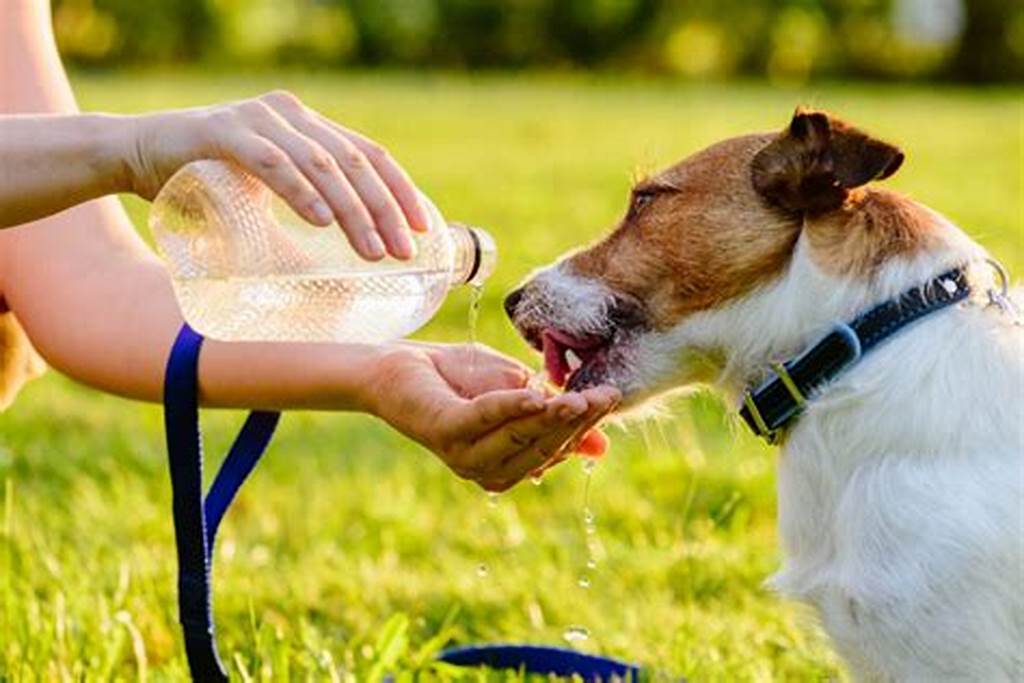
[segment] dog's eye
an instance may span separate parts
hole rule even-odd
[[[631,217],[635,217],[647,207],[654,200],[655,193],[651,191],[637,190],[632,193],[629,213]]]

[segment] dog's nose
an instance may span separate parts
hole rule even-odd
[[[518,303],[520,302],[523,296],[523,288],[519,288],[508,294],[504,301],[503,305],[507,315],[510,319],[514,319],[515,314]]]

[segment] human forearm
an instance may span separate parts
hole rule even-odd
[[[97,197],[129,190],[130,186],[124,163],[127,133],[132,129],[129,118],[103,115],[16,115],[0,117],[0,229],[44,217]]]
[[[166,355],[182,321],[165,268],[127,227],[118,207],[92,204],[75,209],[38,224],[11,229],[0,237],[0,248],[4,255],[4,294],[37,348],[51,365],[79,381],[129,398],[160,401]],[[361,409],[366,408],[371,369],[382,351],[372,347],[307,344],[228,344],[210,341],[204,345],[200,366],[201,400],[208,406],[275,408]],[[98,225],[80,225],[84,221],[103,222]]]

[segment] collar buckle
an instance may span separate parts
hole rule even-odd
[[[861,357],[897,332],[921,318],[966,299],[972,292],[963,268],[955,268],[867,311],[849,323],[839,323],[826,335],[799,355],[786,362],[771,362],[772,374],[759,386],[745,390],[739,414],[755,434],[774,446],[781,441],[788,427],[805,409],[813,395],[859,361]],[[990,292],[994,304],[1003,307],[1012,304],[1006,295],[1008,277],[995,265],[1003,281],[1003,292]]]
[[[752,391],[748,389],[744,393],[743,399],[745,411],[740,413],[745,418],[749,416],[748,424],[756,434],[762,438],[770,445],[776,445],[780,439],[780,430],[769,427],[757,404]]]

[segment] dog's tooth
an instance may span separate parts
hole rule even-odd
[[[566,361],[569,368],[573,371],[577,369],[582,365],[582,361],[576,353],[572,349],[568,349],[565,354]]]

